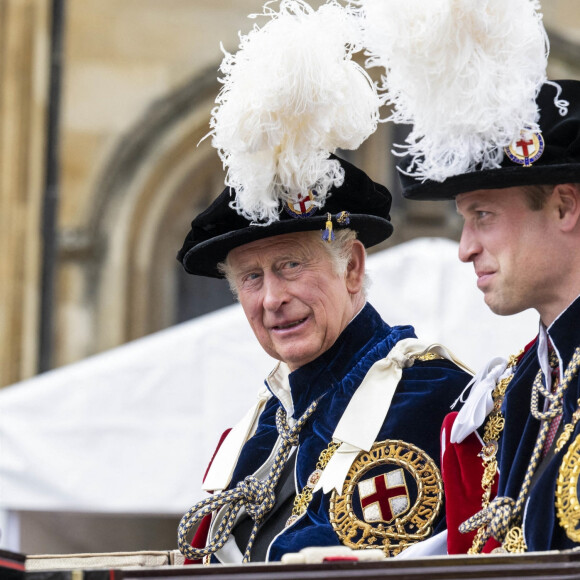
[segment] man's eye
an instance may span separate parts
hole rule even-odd
[[[300,262],[294,261],[290,261],[286,263],[286,267],[289,268],[296,268],[300,266]]]
[[[241,280],[242,284],[246,284],[256,282],[261,277],[260,273],[256,272],[252,272],[244,275]]]

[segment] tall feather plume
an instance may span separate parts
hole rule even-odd
[[[384,66],[380,89],[382,101],[393,108],[388,120],[414,126],[404,145],[397,145],[396,155],[410,154],[414,161],[408,173],[419,179],[441,181],[451,176],[479,169],[497,168],[503,159],[503,149],[526,127],[535,132],[539,116],[534,98],[545,81],[549,45],[538,0],[361,0],[355,3],[361,14],[369,59],[366,66]]]
[[[316,203],[323,205],[331,187],[341,185],[345,176],[339,162],[328,158],[337,148],[355,149],[376,129],[379,115],[380,99],[366,71],[352,60],[352,54],[362,48],[359,26],[350,12],[333,0],[315,10],[302,0],[282,0],[276,12],[271,1],[265,5],[262,14],[250,16],[268,19],[261,28],[256,24],[247,35],[240,35],[239,49],[234,55],[226,52],[220,68],[223,86],[217,98],[210,125],[213,144],[227,170],[226,183],[237,191],[231,206],[254,223],[266,225],[278,219],[279,200],[287,201],[314,188],[317,194]]]

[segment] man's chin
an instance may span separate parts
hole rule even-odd
[[[287,350],[283,349],[279,349],[277,358],[288,365],[293,371],[311,362],[317,358],[322,354],[322,351],[311,349],[300,350],[295,348]]]
[[[488,294],[485,294],[484,300],[489,309],[495,314],[501,316],[508,316],[522,312],[525,308],[499,300]]]

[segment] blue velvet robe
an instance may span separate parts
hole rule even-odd
[[[540,367],[538,357],[538,340],[523,356],[506,391],[503,407],[505,427],[499,443],[499,496],[508,496],[517,499],[541,424],[530,413],[530,402],[533,381]],[[531,488],[524,511],[524,535],[528,551],[537,551],[572,548],[579,545],[568,538],[557,517],[555,505],[556,483],[563,458],[570,445],[580,434],[580,421],[576,426],[572,435],[562,450],[551,457]],[[560,358],[565,371],[576,347],[580,345],[580,298],[578,298],[554,321],[547,332]],[[573,414],[577,408],[580,395],[580,379],[576,376],[565,393],[561,426],[570,422]],[[540,410],[544,401],[540,396]]]
[[[291,373],[289,379],[294,408],[294,418],[298,419],[313,401],[324,395],[317,409],[300,431],[295,470],[295,480],[298,493],[303,488],[309,476],[314,470],[320,454],[329,444],[336,426],[352,396],[373,364],[386,356],[399,340],[415,337],[412,326],[391,327],[384,322],[374,308],[368,303],[347,327],[334,345],[317,359]],[[439,432],[442,420],[471,377],[448,360],[415,361],[413,366],[405,369],[394,396],[386,419],[379,433],[378,441],[389,439],[401,440],[415,445],[427,453],[439,467]],[[341,544],[329,520],[329,495],[317,490],[305,514],[291,526],[282,530],[270,544],[267,561],[279,561],[284,553],[298,551],[307,546],[332,546]],[[233,474],[230,487],[256,471],[269,457],[278,437],[275,422],[276,409],[282,404],[274,395],[268,402],[260,417],[256,433],[244,446]],[[440,524],[444,513],[443,506],[434,525]]]

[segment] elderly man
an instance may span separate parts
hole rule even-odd
[[[456,199],[457,211],[465,219],[459,248],[460,260],[472,263],[486,304],[497,314],[510,315],[533,307],[540,316],[539,336],[505,367],[495,361],[475,385],[464,409],[447,417],[443,427],[445,453],[443,460],[447,505],[448,549],[450,553],[490,551],[496,549],[519,552],[570,548],[580,545],[577,462],[580,457],[580,326],[580,151],[580,81],[562,81],[544,84],[537,98],[540,131],[525,131],[507,148],[501,167],[455,175],[439,183],[404,178],[405,196],[418,199]]]
[[[454,363],[444,347],[420,345],[411,326],[389,327],[365,298],[365,250],[391,235],[389,192],[351,164],[334,157],[344,172],[344,184],[333,188],[323,207],[314,206],[313,195],[286,205],[278,220],[265,227],[252,224],[231,208],[232,192],[227,188],[206,211],[196,217],[178,257],[190,274],[227,277],[260,344],[268,354],[280,361],[268,378],[255,410],[224,439],[206,475],[204,488],[215,492],[185,515],[180,528],[180,548],[192,560],[213,555],[212,562],[274,561],[308,546],[348,546],[356,549],[380,547],[388,557],[398,554],[410,545],[429,536],[441,522],[443,514],[438,435],[440,423],[470,377]],[[199,524],[191,547],[186,535]]]

